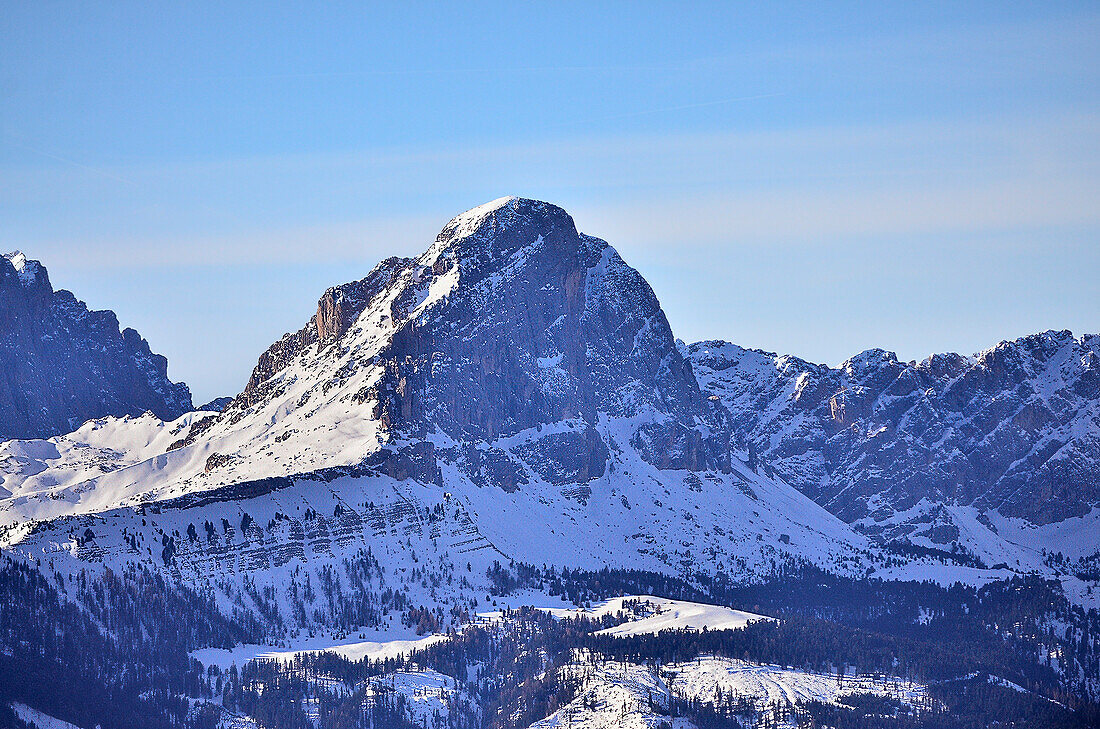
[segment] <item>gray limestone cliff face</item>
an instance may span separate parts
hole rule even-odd
[[[243,391],[231,403],[240,410],[262,402],[270,393],[272,378],[289,365],[292,360],[311,347],[329,345],[339,340],[373,299],[395,283],[396,276],[412,263],[412,259],[392,257],[381,262],[364,279],[329,288],[319,300],[316,314],[297,332],[286,334],[262,353]]]
[[[577,233],[572,220],[560,207],[516,198],[471,224],[460,218],[448,225],[437,239],[430,276],[442,276],[457,267],[457,287],[425,317],[407,321],[383,356],[387,364],[382,415],[396,423],[434,423],[450,433],[487,440],[536,426],[576,418],[595,425],[599,413],[628,418],[648,410],[689,429],[709,414],[690,366],[678,350],[667,321],[649,285],[604,241]]]

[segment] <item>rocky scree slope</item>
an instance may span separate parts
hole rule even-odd
[[[167,376],[167,359],[151,351],[147,342],[132,328],[120,329],[115,313],[108,311],[91,311],[69,291],[53,290],[45,267],[17,252],[0,256],[0,440],[15,438],[41,438],[69,432],[85,421],[109,415],[138,415],[149,410],[162,419],[172,420],[192,408],[190,390],[182,383],[172,383]]]

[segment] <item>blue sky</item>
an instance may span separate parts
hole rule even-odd
[[[69,288],[95,308],[112,308],[171,360],[170,374],[191,384],[197,401],[239,390],[263,347],[306,321],[324,287],[361,277],[383,256],[420,253],[452,214],[509,193],[554,201],[572,212],[581,230],[607,239],[650,280],[680,338],[717,338],[833,364],[874,345],[913,360],[944,349],[969,352],[1048,327],[1100,332],[1100,7],[1093,3],[607,3],[405,4],[177,3],[28,3],[3,0],[0,30],[0,249],[21,249],[48,265],[55,286]]]

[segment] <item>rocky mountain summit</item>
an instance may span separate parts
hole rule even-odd
[[[168,380],[166,358],[151,351],[147,342],[133,328],[120,329],[116,315],[109,311],[91,311],[69,291],[52,289],[46,268],[18,251],[0,256],[0,440],[15,438],[39,438],[70,432],[87,420],[110,415],[138,415],[149,410],[162,419],[173,419],[192,408],[190,393],[186,385]]]
[[[1100,502],[1100,337],[1050,331],[999,344],[974,356],[941,353],[919,362],[900,362],[892,352],[866,350],[835,368],[721,342],[698,342],[687,349],[703,388],[719,396],[730,414],[734,445],[832,512],[869,533],[924,538],[928,543],[946,545],[960,538],[958,525],[943,507],[968,507],[981,518],[993,512],[1041,525],[1090,514]]]
[[[596,426],[613,418],[634,423],[627,438],[652,466],[679,469],[729,469],[728,439],[717,404],[703,397],[690,365],[677,348],[668,323],[650,286],[604,241],[578,233],[571,218],[559,207],[532,200],[504,197],[452,219],[422,257],[383,260],[365,279],[329,289],[320,299],[316,315],[300,330],[283,338],[262,355],[245,389],[224,412],[219,424],[243,422],[307,381],[313,382],[289,407],[297,411],[339,400],[353,408],[357,418],[375,424],[380,441],[422,439],[439,432],[456,444],[490,443],[522,434],[522,445],[509,457],[493,446],[461,455],[464,466],[510,488],[524,478],[522,460],[553,482],[586,481],[603,476],[612,442]],[[544,434],[543,427],[560,426]]]

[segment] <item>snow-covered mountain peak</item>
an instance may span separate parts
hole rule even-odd
[[[438,272],[448,269],[452,262],[459,268],[459,275],[473,283],[491,275],[498,280],[507,270],[521,267],[536,248],[547,247],[556,255],[571,259],[584,251],[594,239],[579,236],[572,218],[560,207],[544,202],[525,198],[504,197],[474,208],[452,219],[443,229],[430,249],[418,261]]]
[[[16,250],[2,255],[12,264],[16,271],[22,273],[27,262],[27,259],[23,251]]]
[[[441,238],[452,232],[455,236],[468,235],[474,231],[483,223],[486,218],[503,209],[511,207],[517,199],[515,196],[504,196],[472,208],[452,218],[444,228],[440,235]]]
[[[926,372],[932,377],[938,380],[952,380],[967,368],[973,366],[977,357],[969,357],[955,353],[937,353],[929,356],[916,365],[917,369]]]
[[[473,208],[451,219],[437,237],[437,241],[455,243],[472,237],[484,240],[506,240],[505,234],[525,222],[539,224],[539,219],[548,217],[569,218],[563,209],[546,202],[531,199],[510,196],[497,199]]]
[[[896,353],[879,348],[873,348],[864,351],[850,358],[841,364],[839,368],[850,378],[855,379],[861,378],[882,367],[891,367],[899,364]]]
[[[201,522],[242,524],[241,510],[257,518],[259,526],[286,523],[288,547],[235,545],[232,552],[284,564],[316,525],[307,514],[322,513],[347,522],[345,544],[357,549],[374,524],[396,523],[429,539],[430,512],[450,520],[441,534],[457,553],[485,550],[485,557],[599,567],[630,544],[615,562],[665,571],[731,569],[756,575],[801,560],[858,570],[868,542],[787,485],[732,458],[724,408],[704,396],[652,289],[608,243],[578,232],[565,210],[547,203],[507,197],[452,220],[423,256],[385,259],[363,279],[327,289],[310,321],[263,353],[245,390],[220,412],[193,414],[154,430],[139,420],[113,423],[117,439],[150,446],[132,460],[103,455],[107,471],[78,458],[87,433],[66,444],[20,446],[10,461],[10,499],[0,499],[0,525],[64,517],[91,520],[101,554],[127,554],[125,534],[143,524],[134,507],[182,520],[176,511],[204,510]],[[163,559],[200,571],[211,549],[197,537]],[[61,524],[46,531],[9,530],[0,540],[56,541]],[[698,565],[698,549],[715,557]],[[188,533],[187,522],[169,529]]]
[[[21,283],[25,286],[29,286],[35,283],[39,276],[40,272],[44,271],[37,260],[30,259],[21,251],[18,250],[2,254],[2,257],[10,263]]]
[[[1028,361],[1044,362],[1050,359],[1055,358],[1076,346],[1082,346],[1088,350],[1089,334],[1077,339],[1070,330],[1049,330],[1011,340],[1005,340],[979,353],[976,357],[977,362],[981,367],[992,368],[1007,366],[1017,366]]]
[[[384,259],[365,278],[327,289],[310,321],[263,353],[245,390],[220,412],[189,416],[148,435],[142,423],[119,422],[117,438],[164,446],[105,473],[75,462],[63,479],[50,474],[64,465],[56,457],[17,466],[2,521],[51,518],[149,503],[190,504],[294,491],[311,500],[313,484],[346,478],[346,496],[385,488],[423,489],[419,500],[451,494],[490,541],[508,555],[525,550],[509,520],[535,518],[548,547],[568,563],[576,557],[575,526],[593,517],[631,529],[615,538],[657,537],[646,525],[689,522],[690,530],[711,528],[696,512],[699,499],[721,499],[724,524],[739,520],[745,537],[767,527],[779,535],[759,548],[802,555],[815,543],[813,562],[836,561],[865,541],[824,509],[875,536],[908,536],[930,546],[962,542],[951,513],[925,518],[920,506],[931,492],[956,505],[1044,522],[1082,515],[1100,498],[1066,483],[1090,483],[1088,464],[1095,463],[1098,386],[1095,339],[1048,332],[975,358],[946,354],[907,364],[885,350],[867,350],[835,368],[715,341],[686,346],[676,341],[652,288],[605,241],[580,233],[562,208],[534,200],[503,198],[452,219],[421,257]],[[1028,498],[1029,482],[1054,498]],[[24,460],[38,446],[28,446],[11,457]],[[664,551],[656,560],[667,566],[677,557]],[[589,542],[585,560],[604,549]]]

